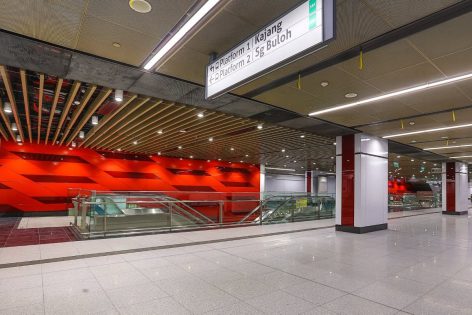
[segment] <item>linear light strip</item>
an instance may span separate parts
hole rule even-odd
[[[295,171],[295,169],[280,168],[272,167],[265,167],[265,169],[274,170],[289,171]]]
[[[351,103],[343,105],[336,106],[326,109],[309,113],[309,116],[314,116],[340,110],[357,106],[381,100],[409,93],[420,91],[426,89],[443,85],[466,79],[472,78],[472,73],[467,74],[450,78],[417,86],[385,94]]]
[[[442,131],[446,130],[457,129],[461,128],[472,127],[472,123],[467,123],[469,124],[464,124],[452,126],[436,128],[429,129],[416,131],[402,133],[389,135],[382,137],[385,138],[392,138],[418,134],[434,132]]]
[[[465,158],[472,158],[472,155],[467,155],[463,156],[454,156],[449,158],[452,158],[456,159]]]
[[[439,147],[425,148],[422,150],[429,150],[427,151],[436,150],[446,149],[455,148],[468,147],[472,147],[472,144],[465,144],[463,145],[446,146]]]
[[[176,33],[151,59],[145,64],[144,69],[149,70],[177,44],[196,24],[220,2],[220,0],[208,0]]]

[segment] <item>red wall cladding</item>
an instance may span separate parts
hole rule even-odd
[[[67,188],[79,188],[106,191],[194,191],[217,192],[259,192],[259,168],[250,164],[222,162],[210,162],[199,160],[158,157],[152,157],[119,153],[99,152],[88,149],[72,149],[61,146],[27,144],[21,145],[3,141],[0,145],[0,216],[10,213],[64,211],[71,206]]]

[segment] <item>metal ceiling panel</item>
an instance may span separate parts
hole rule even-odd
[[[134,82],[140,78],[142,74],[141,70],[117,63],[97,58],[93,58],[89,56],[78,53],[73,53],[67,73],[66,78],[74,80],[78,80],[84,82],[88,82],[105,86],[113,87],[119,89],[128,90],[134,83]]]
[[[154,73],[150,73],[146,72],[129,88],[129,91],[132,92],[149,96],[157,97],[171,101],[177,101],[190,92],[200,86],[186,82],[178,80]]]
[[[256,101],[240,98],[238,97],[237,99],[230,103],[221,107],[218,107],[217,110],[220,111],[233,114],[238,116],[245,117],[250,117],[272,109],[273,107]]]
[[[268,111],[263,112],[252,116],[250,117],[253,119],[259,120],[271,123],[278,123],[298,117],[300,117],[301,116],[293,112],[290,112],[286,110],[274,108]]]
[[[63,49],[57,49],[56,47],[30,39],[22,37],[6,32],[0,32],[0,41],[1,45],[0,54],[0,63],[6,65],[22,68],[43,73],[47,73],[61,77],[65,77],[67,73],[72,54],[71,52]]]

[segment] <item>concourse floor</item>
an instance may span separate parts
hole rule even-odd
[[[213,242],[197,245],[66,260],[49,263],[33,263],[18,267],[0,268],[0,314],[235,314],[472,314],[472,233],[469,216],[449,216],[433,213],[390,220],[388,230],[359,235],[333,231],[332,227],[305,231],[227,241]],[[24,247],[0,249],[21,251]],[[66,244],[47,244],[59,248]]]

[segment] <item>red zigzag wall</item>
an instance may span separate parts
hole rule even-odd
[[[236,192],[259,192],[259,181],[260,175],[258,166],[243,163],[215,162],[187,159],[170,158],[94,151],[89,149],[72,149],[61,146],[26,144],[21,145],[4,141],[0,145],[0,215],[17,214],[28,212],[43,212],[64,211],[71,206],[67,188],[81,188],[94,190],[177,191]],[[192,198],[192,194],[185,194],[179,199]],[[226,199],[232,199],[229,193]],[[208,198],[216,194],[208,194]]]

